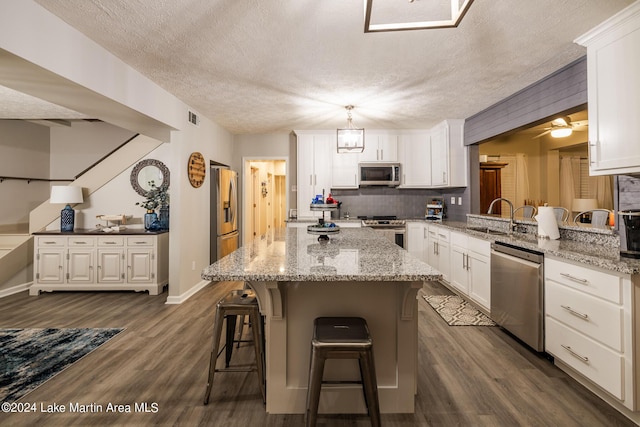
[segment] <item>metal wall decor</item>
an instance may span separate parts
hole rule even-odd
[[[190,184],[195,188],[201,187],[204,182],[206,174],[206,167],[204,158],[202,154],[198,152],[195,152],[190,155],[188,163],[188,176]]]

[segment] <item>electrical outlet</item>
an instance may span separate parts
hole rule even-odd
[[[293,192],[297,192],[297,185],[292,185],[292,187],[291,191]]]
[[[458,197],[458,205],[462,206],[462,197]]]
[[[456,201],[455,196],[452,196],[450,200],[450,204],[453,205],[457,204],[456,203]]]
[[[192,261],[192,270],[195,270],[196,268],[196,262],[194,261]]]

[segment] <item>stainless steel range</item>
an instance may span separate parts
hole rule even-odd
[[[397,216],[374,216],[370,217],[364,216],[358,216],[358,218],[362,220],[363,227],[369,227],[384,235],[389,240],[395,243],[399,246],[403,248],[405,247],[405,235],[406,227],[405,220],[397,219]]]

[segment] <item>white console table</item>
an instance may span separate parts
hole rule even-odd
[[[109,234],[98,231],[79,231],[71,232],[47,231],[34,233],[34,281],[29,290],[30,295],[38,295],[42,291],[66,291],[121,290],[148,291],[150,295],[158,295],[168,283],[168,258],[169,232],[146,232],[142,230],[127,230]]]

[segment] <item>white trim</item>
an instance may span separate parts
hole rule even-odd
[[[24,291],[28,291],[30,286],[34,283],[32,282],[29,282],[0,290],[0,298],[8,297],[8,296],[19,293]]]
[[[165,304],[180,304],[186,301],[196,293],[208,285],[212,283],[211,281],[207,281],[203,280],[196,285],[192,287],[185,293],[178,296],[171,296],[167,297]]]

